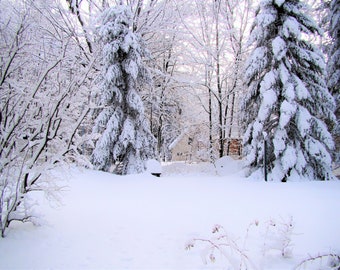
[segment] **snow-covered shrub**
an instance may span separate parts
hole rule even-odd
[[[309,269],[310,270],[317,270],[321,269],[328,270],[339,270],[340,268],[340,255],[338,254],[333,253],[329,253],[327,254],[319,254],[315,256],[310,256],[299,263],[294,269],[295,270]]]
[[[293,257],[293,248],[292,238],[294,234],[295,225],[292,217],[285,220],[281,219],[279,220],[273,219],[263,222],[256,220],[249,224],[243,237],[235,236],[220,225],[215,225],[212,230],[212,237],[208,238],[196,238],[189,240],[186,244],[185,248],[189,250],[199,245],[202,249],[201,255],[203,263],[207,264],[209,262],[214,263],[219,257],[228,269],[239,270],[252,270],[263,269],[272,259],[274,255],[283,258],[289,258]],[[295,266],[294,270],[303,270],[301,269],[316,270],[320,269],[329,270],[340,270],[340,254],[333,252],[328,253],[320,254],[313,256],[310,255]]]
[[[266,257],[269,252],[273,252],[277,254],[277,256],[288,257],[292,256],[292,239],[294,227],[293,219],[289,218],[288,220],[279,221],[272,219],[262,223],[256,219],[254,222],[250,223],[243,237],[238,236],[234,236],[230,233],[221,225],[215,225],[212,230],[213,237],[207,238],[195,238],[190,240],[186,245],[186,249],[189,250],[193,248],[197,245],[203,245],[202,257],[203,263],[211,262],[215,262],[218,253],[226,262],[227,269],[242,270],[250,270],[261,269],[259,265],[264,265]]]

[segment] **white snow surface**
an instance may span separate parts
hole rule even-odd
[[[159,179],[147,173],[139,175],[118,176],[107,173],[84,169],[70,168],[67,172],[55,171],[61,177],[70,176],[59,183],[64,187],[60,193],[61,199],[58,204],[52,203],[39,193],[34,196],[39,203],[35,210],[44,215],[41,226],[17,223],[11,225],[6,238],[0,239],[0,269],[229,269],[227,259],[215,252],[216,261],[204,263],[207,245],[198,241],[192,249],[186,251],[185,247],[194,238],[210,239],[212,227],[219,228],[216,224],[224,227],[229,237],[240,243],[243,249],[243,240],[246,235],[249,243],[244,250],[256,268],[248,269],[292,269],[304,259],[314,255],[340,251],[340,218],[338,214],[340,207],[340,181],[319,182],[315,181],[279,183],[247,180],[240,169],[240,161],[233,161],[230,157],[217,161],[219,168],[230,168],[230,172],[222,170],[218,174],[213,164],[192,164],[180,163],[162,164],[163,174]],[[275,220],[283,228],[292,221],[294,226],[288,228],[294,232],[285,232],[292,240],[285,258],[277,248],[281,241],[273,226]],[[257,237],[254,232],[261,224],[274,231],[266,230],[264,235]],[[301,269],[319,269],[320,261],[315,264]],[[260,252],[265,249],[273,249],[266,252]]]

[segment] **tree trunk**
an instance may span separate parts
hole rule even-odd
[[[215,29],[216,34],[215,41],[216,63],[216,76],[217,82],[218,100],[219,128],[219,157],[223,157],[224,153],[224,135],[223,128],[224,130],[223,119],[223,111],[222,84],[221,80],[220,63],[220,52],[219,31],[219,15],[220,7],[218,1],[216,0],[215,15],[216,16]]]

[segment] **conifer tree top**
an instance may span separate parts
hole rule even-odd
[[[249,41],[254,48],[246,64],[245,75],[245,81],[249,90],[245,99],[243,111],[247,113],[244,117],[247,127],[244,138],[245,152],[250,169],[250,174],[257,173],[261,174],[266,160],[270,180],[287,181],[291,176],[298,175],[302,178],[327,180],[332,179],[330,151],[334,144],[324,121],[330,122],[334,120],[334,115],[332,111],[334,107],[334,101],[328,90],[324,79],[325,75],[325,64],[322,53],[305,36],[322,32],[311,17],[305,4],[297,0],[263,0],[260,4],[253,26]],[[265,151],[264,143],[266,139],[268,147]],[[267,157],[264,161],[266,151]]]

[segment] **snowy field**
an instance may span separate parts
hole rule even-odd
[[[248,264],[249,269],[293,269],[303,260],[312,256],[340,252],[340,181],[328,182],[310,182],[266,183],[262,181],[250,181],[243,178],[237,162],[228,162],[217,174],[214,167],[206,164],[191,165],[180,163],[163,165],[163,175],[159,178],[146,174],[121,177],[106,173],[87,170],[70,169],[60,175],[68,179],[59,183],[66,186],[60,194],[61,200],[58,204],[49,202],[45,197],[36,197],[43,203],[34,209],[43,215],[41,227],[19,223],[12,225],[6,238],[0,240],[0,269],[238,269]],[[329,269],[329,260],[326,258],[302,265],[299,269]],[[211,254],[211,242],[192,239],[212,240],[220,249]],[[225,237],[219,240],[215,237],[222,233]],[[217,233],[211,233],[214,227],[219,229]]]

